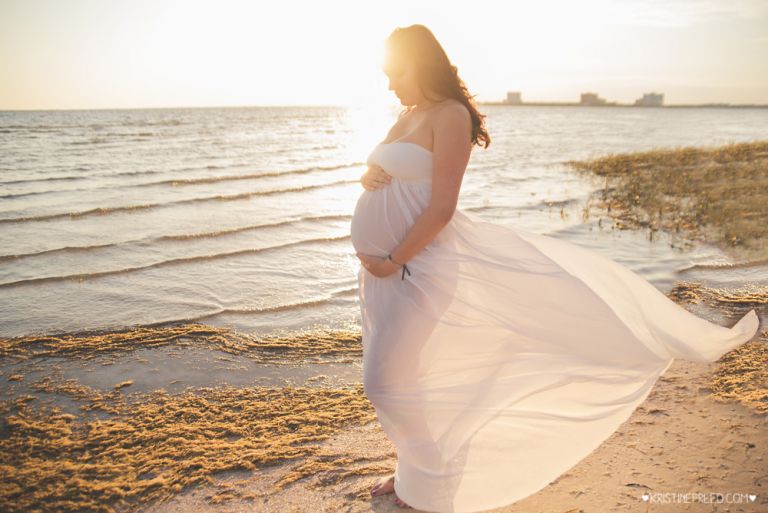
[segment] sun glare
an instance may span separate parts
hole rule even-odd
[[[500,101],[511,90],[521,91],[525,100],[574,101],[580,92],[593,89],[612,100],[631,101],[647,89],[662,89],[670,101],[702,101],[765,102],[766,67],[755,66],[766,50],[765,23],[768,12],[765,2],[656,2],[652,0],[603,0],[528,2],[491,2],[480,12],[468,10],[465,5],[394,0],[382,5],[359,2],[284,0],[274,4],[234,0],[211,2],[161,0],[45,2],[45,9],[36,2],[6,0],[0,3],[0,71],[8,80],[0,81],[0,109],[51,109],[242,105],[396,105],[397,99],[388,89],[383,67],[384,40],[394,28],[421,22],[434,32],[478,101]]]

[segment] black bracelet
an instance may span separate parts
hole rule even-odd
[[[391,256],[391,253],[387,255],[387,258],[392,261],[396,264],[402,266],[403,270],[401,277],[401,280],[404,280],[405,273],[407,272],[410,277],[411,273],[405,264],[400,264],[394,260]]]

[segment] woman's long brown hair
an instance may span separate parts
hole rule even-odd
[[[449,97],[457,100],[466,106],[470,113],[472,120],[472,143],[487,148],[491,140],[484,123],[485,116],[478,111],[474,99],[474,95],[470,95],[464,82],[458,75],[458,68],[451,64],[444,50],[433,34],[425,25],[415,24],[407,27],[398,27],[384,40],[389,57],[395,60],[399,58],[415,62],[417,79],[423,94],[431,101],[437,101],[427,95],[434,93],[442,97]],[[412,110],[406,106],[406,111]]]

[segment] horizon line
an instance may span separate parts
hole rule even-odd
[[[257,104],[235,105],[180,105],[158,106],[108,107],[53,108],[7,109],[0,109],[0,113],[9,112],[48,112],[71,111],[99,111],[122,110],[151,110],[174,109],[201,109],[242,108],[303,108],[322,107],[345,108],[357,108],[364,107],[364,104]],[[764,108],[768,107],[768,103],[741,103],[719,102],[666,104],[658,105],[638,105],[631,103],[623,103],[613,102],[602,104],[592,104],[568,101],[531,101],[514,103],[503,101],[476,101],[475,105],[506,106],[514,107],[525,106],[558,106],[607,107],[667,108],[682,107],[703,107]]]

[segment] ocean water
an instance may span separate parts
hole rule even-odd
[[[349,240],[349,227],[368,153],[383,139],[397,115],[397,108],[362,109],[323,106],[55,111],[0,111],[0,337],[155,324],[186,320],[236,328],[250,333],[319,328],[353,328],[360,323],[356,273],[360,265]],[[727,261],[721,251],[707,244],[684,249],[662,235],[651,241],[641,232],[612,230],[609,223],[583,217],[584,202],[600,184],[571,170],[565,162],[612,153],[692,145],[706,146],[768,138],[768,109],[664,108],[513,107],[480,105],[493,141],[489,149],[475,148],[466,173],[458,206],[495,222],[564,238],[605,253],[639,273],[664,291],[696,265]],[[767,270],[704,271],[701,277],[717,284],[739,283]]]

